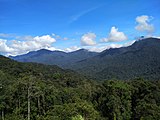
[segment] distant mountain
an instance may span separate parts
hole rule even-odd
[[[141,40],[137,41],[132,45],[128,47],[117,48],[106,50],[91,58],[86,59],[82,61],[74,63],[70,68],[71,69],[78,71],[83,74],[91,76],[93,78],[101,80],[108,79],[133,79],[139,77],[141,77],[147,79],[160,79],[160,39],[152,38],[148,38]]]
[[[52,51],[44,49],[40,49],[42,50],[34,51],[30,52],[26,54],[13,57],[14,56],[11,56],[9,57],[17,61],[22,62],[33,62],[46,64],[51,65],[57,65],[61,67],[65,67],[66,69],[66,66],[70,66],[69,65],[77,62],[94,56],[98,54],[95,52],[91,52],[87,50],[83,49],[78,50],[73,52],[68,53],[60,51]]]
[[[97,80],[113,79],[124,79],[124,80],[137,78],[138,77],[142,77],[146,79],[160,79],[160,39],[154,38],[147,38],[135,42],[135,43],[130,46],[126,47],[116,48],[107,49],[100,53],[93,52],[83,49],[78,50],[73,52],[67,53],[59,51],[51,51],[43,49],[38,51],[30,52],[27,54],[14,57],[10,57],[13,59],[22,62],[34,62],[52,65],[57,65],[64,68],[71,69]]]

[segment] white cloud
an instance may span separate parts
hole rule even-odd
[[[101,52],[107,49],[114,48],[119,48],[123,46],[124,45],[118,44],[110,44],[108,45],[96,46],[88,48],[89,51],[96,52]]]
[[[151,24],[149,24],[150,20],[154,18],[153,17],[145,15],[141,15],[143,16],[139,16],[136,18],[136,22],[139,24],[134,28],[139,31],[144,32],[152,33],[154,30],[154,26]]]
[[[121,47],[121,45],[115,44],[112,44],[104,46],[99,46],[95,47],[97,46],[89,48],[88,49],[89,51],[96,52],[101,52],[107,49],[112,48],[117,48]]]
[[[18,55],[26,53],[30,51],[33,51],[38,50],[43,48],[47,49],[54,50],[55,48],[51,46],[55,41],[56,43],[56,40],[49,35],[44,35],[42,36],[38,36],[34,37],[30,36],[19,37],[19,39],[23,39],[23,41],[21,40],[12,40],[10,44],[8,45],[6,44],[7,40],[4,40],[0,39],[0,52],[3,52],[9,55]]]
[[[88,34],[84,34],[81,38],[81,45],[84,46],[91,46],[96,45],[95,38],[96,38],[96,34],[94,33],[86,33]]]
[[[106,45],[102,44],[92,47],[88,48],[89,51],[100,52],[101,52],[107,49],[114,48],[126,47],[131,45],[136,41],[134,40],[132,41],[130,41],[123,44],[108,44]]]
[[[101,41],[104,42],[117,42],[127,40],[127,36],[122,32],[120,32],[119,33],[118,28],[114,27],[112,27],[110,32],[107,38],[102,38]]]
[[[9,52],[15,51],[14,50],[14,49],[7,46],[6,41],[8,40],[0,39],[0,52],[4,53]]]
[[[45,35],[43,36],[37,36],[33,38],[35,42],[36,41],[38,43],[39,43],[43,45],[49,45],[47,44],[51,45],[49,44],[53,43],[57,41],[49,35]]]
[[[80,49],[82,48],[75,46],[71,46],[73,47],[67,48],[63,51],[68,52],[72,52]]]

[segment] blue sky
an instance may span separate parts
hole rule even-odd
[[[132,43],[137,37],[143,35],[148,36],[160,37],[160,13],[159,15],[160,8],[160,0],[0,0],[0,53],[6,55],[13,55],[22,54],[34,50],[45,48],[52,50],[74,51],[81,48],[85,48],[94,51],[101,51],[108,48],[113,47],[117,47],[126,46]]]

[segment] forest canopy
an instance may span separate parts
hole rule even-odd
[[[133,80],[126,81],[120,80],[107,80],[99,82],[97,81],[89,80],[81,75],[69,70],[64,70],[56,66],[52,66],[32,63],[20,63],[9,59],[2,56],[0,56],[0,120],[125,120],[149,120],[153,119],[158,120],[160,117],[160,81],[152,81],[144,80],[140,78]]]

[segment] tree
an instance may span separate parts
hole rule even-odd
[[[105,92],[102,99],[100,100],[102,100],[99,105],[99,108],[102,112],[102,114],[112,120],[120,120],[124,119],[129,120],[131,117],[131,89],[130,85],[129,85],[123,81],[109,80],[111,81],[105,81],[103,85],[104,87]]]
[[[136,119],[146,120],[151,119],[159,119],[160,117],[160,106],[158,105],[159,101],[157,98],[159,97],[160,99],[160,90],[157,85],[152,82],[153,81],[147,81],[142,79],[138,79],[136,80],[131,82],[133,87],[132,96],[132,105],[133,117],[131,118]]]

